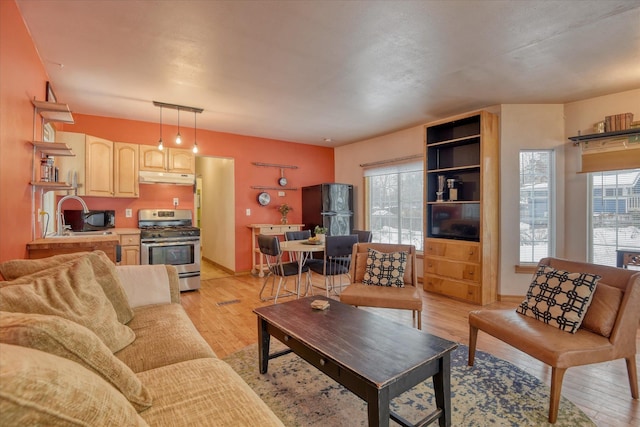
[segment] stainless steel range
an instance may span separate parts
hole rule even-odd
[[[138,226],[141,231],[141,264],[166,264],[176,266],[179,275],[181,291],[200,289],[200,229],[192,226],[192,210],[170,210],[140,209],[138,213]]]

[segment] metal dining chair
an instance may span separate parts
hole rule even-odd
[[[278,238],[276,236],[262,235],[258,235],[258,244],[260,252],[264,255],[266,260],[268,271],[261,289],[259,295],[261,301],[266,301],[273,299],[275,304],[279,297],[296,296],[300,296],[300,273],[306,273],[307,277],[307,283],[310,283],[309,267],[305,265],[299,266],[298,262],[282,262],[282,252]],[[286,284],[290,276],[295,276],[296,284],[295,290],[287,290]],[[272,281],[271,288],[271,295],[264,297],[263,293],[270,279]],[[276,277],[279,278],[276,292],[274,292]]]
[[[313,272],[324,275],[324,286],[328,298],[330,290],[338,294],[335,284],[335,278],[339,277],[339,287],[342,288],[342,275],[349,275],[352,249],[354,244],[358,243],[358,236],[354,234],[350,235],[330,236],[326,236],[324,258],[321,263],[314,263],[308,266]]]
[[[372,232],[368,230],[356,230],[354,229],[352,233],[352,234],[356,234],[358,237],[358,243],[370,243],[372,240]]]

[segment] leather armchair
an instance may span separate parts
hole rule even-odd
[[[376,243],[358,243],[353,246],[350,271],[351,284],[340,293],[340,302],[356,306],[361,306],[400,309],[412,310],[414,323],[417,317],[417,327],[421,330],[422,296],[417,287],[416,253],[415,246],[411,245]],[[368,248],[385,253],[400,251],[408,252],[407,262],[403,278],[404,287],[371,286],[362,283],[366,270],[366,264],[368,256]]]
[[[568,333],[545,323],[518,313],[513,309],[489,310],[477,310],[469,313],[469,354],[468,365],[473,366],[478,332],[481,330],[524,352],[550,366],[552,371],[549,413],[549,423],[556,423],[563,378],[568,367],[591,364],[624,358],[626,362],[632,397],[638,400],[638,381],[635,357],[636,353],[636,335],[640,318],[640,273],[636,271],[554,258],[544,258],[538,264],[572,272],[583,272],[597,274],[601,276],[582,324],[575,334]]]

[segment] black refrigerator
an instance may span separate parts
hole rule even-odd
[[[353,217],[353,186],[348,184],[330,183],[325,183],[302,188],[302,223],[305,224],[304,228],[313,231],[318,224],[328,229],[328,235],[347,235],[352,234],[354,218]]]

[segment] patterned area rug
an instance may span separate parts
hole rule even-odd
[[[270,360],[268,373],[264,375],[259,374],[257,364],[257,343],[229,356],[225,359],[256,392],[283,422],[287,426],[367,426],[366,404],[347,390],[296,355],[291,354]],[[477,350],[474,367],[467,367],[467,346],[460,345],[452,354],[452,425],[468,427],[475,426],[552,426],[548,421],[549,387],[536,378],[508,362]],[[392,410],[411,422],[417,422],[435,407],[432,380],[427,380],[392,401]],[[556,427],[567,426],[596,426],[576,405],[562,397]],[[272,342],[272,351],[282,348],[280,343]],[[392,421],[389,425],[398,425]]]

